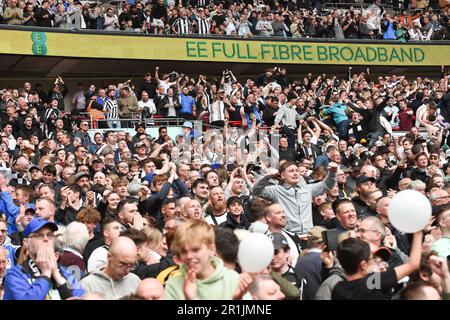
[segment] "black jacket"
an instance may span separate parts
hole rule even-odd
[[[322,154],[322,152],[319,147],[318,148],[315,144],[311,144],[311,153],[308,148],[302,144],[298,146],[297,151],[297,160],[300,160],[305,158],[312,157],[313,161],[314,162],[317,157]]]
[[[236,220],[231,214],[227,213],[227,217],[225,222],[222,223],[218,226],[221,228],[229,228],[233,230],[236,229],[247,229],[250,225],[245,215],[243,213],[240,217],[240,222],[237,222]]]
[[[370,208],[359,196],[357,196],[352,199],[352,202],[355,207],[357,214],[358,218],[362,218],[370,216],[375,216],[378,214]]]
[[[164,107],[168,104],[169,104],[169,98],[167,97],[165,97],[158,103],[157,107],[157,111],[160,116],[164,117],[164,118],[168,116],[168,114],[169,108]],[[173,103],[176,114],[176,117],[180,117],[179,116],[180,103],[178,97],[174,95],[173,98]]]

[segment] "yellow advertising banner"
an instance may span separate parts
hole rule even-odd
[[[316,64],[353,65],[430,66],[450,65],[450,45],[446,43],[438,44],[408,43],[404,44],[394,43],[390,44],[380,43],[308,42],[297,41],[290,39],[285,41],[263,40],[259,38],[255,40],[229,39],[212,39],[180,37],[157,37],[125,34],[110,35],[77,33],[45,32],[39,32],[12,30],[0,30],[0,54],[36,55],[45,56],[88,58],[157,60],[250,63]]]

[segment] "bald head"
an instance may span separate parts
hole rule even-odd
[[[164,288],[162,284],[157,280],[153,278],[145,278],[140,284],[137,290],[136,294],[142,298],[146,300],[163,300],[164,298]]]
[[[378,175],[378,171],[377,168],[371,165],[364,165],[361,169],[361,175],[362,175],[373,178],[377,179]]]
[[[116,240],[115,239],[109,249],[109,252],[114,255],[120,255],[125,253],[136,254],[137,256],[137,249],[135,244],[130,238],[126,237],[118,237]]]
[[[115,240],[114,240],[109,249],[108,256],[108,263],[105,272],[108,275],[114,280],[117,281],[122,279],[129,274],[131,270],[135,265],[137,261],[137,248],[134,242],[130,238],[126,237],[119,237]]]

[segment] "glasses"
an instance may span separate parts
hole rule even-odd
[[[122,168],[128,168],[128,165],[120,165],[117,167]]]
[[[54,239],[54,237],[55,237],[53,233],[48,233],[46,234],[38,234],[30,235],[29,238],[35,238],[41,240],[43,240],[46,236],[46,238],[52,240],[50,239]]]
[[[1,233],[5,233],[8,231],[5,229],[1,229],[0,231]]]
[[[137,262],[131,263],[126,263],[119,260],[117,260],[119,268],[124,269],[133,269],[137,267]]]

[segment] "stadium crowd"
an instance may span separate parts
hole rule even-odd
[[[69,0],[44,0],[40,2],[36,0],[1,0],[0,5],[0,24],[51,27],[65,29],[81,29],[138,32],[136,33],[187,35],[217,35],[247,37],[258,36],[267,36],[305,38],[358,39],[373,39],[396,40],[401,41],[450,40],[450,26],[449,22],[450,8],[449,2],[444,0],[436,1],[423,0],[413,1],[377,1],[365,7],[357,8],[353,7],[338,10],[326,6],[323,0],[307,1],[211,1],[207,0],[187,1],[162,0],[148,1],[127,1],[118,6]]]
[[[162,75],[157,67],[142,79],[98,88],[93,85],[69,88],[60,76],[49,89],[26,81],[21,88],[5,88],[0,91],[1,133],[0,156],[0,294],[5,300],[82,299],[320,299],[448,299],[450,291],[448,261],[450,254],[450,104],[449,77],[442,66],[441,79],[422,78],[408,79],[403,75],[373,76],[370,71],[355,73],[349,68],[347,77],[309,74],[302,78],[291,76],[284,67],[276,67],[253,79],[237,79],[231,70],[226,70],[216,79],[200,75],[191,77],[173,72]],[[422,231],[407,235],[390,224],[388,209],[392,196],[404,189],[416,190],[427,196],[433,208],[433,218]],[[237,256],[240,241],[253,233],[263,233],[271,239],[275,250],[270,264],[258,273],[242,272]],[[179,134],[170,137],[168,127],[159,125],[162,118],[183,119]],[[158,136],[151,137],[146,131],[149,125],[158,127]],[[334,247],[332,237],[324,239],[331,229],[339,243]],[[65,105],[65,97],[70,91],[72,106]],[[131,126],[137,131],[131,135],[126,129]]]

